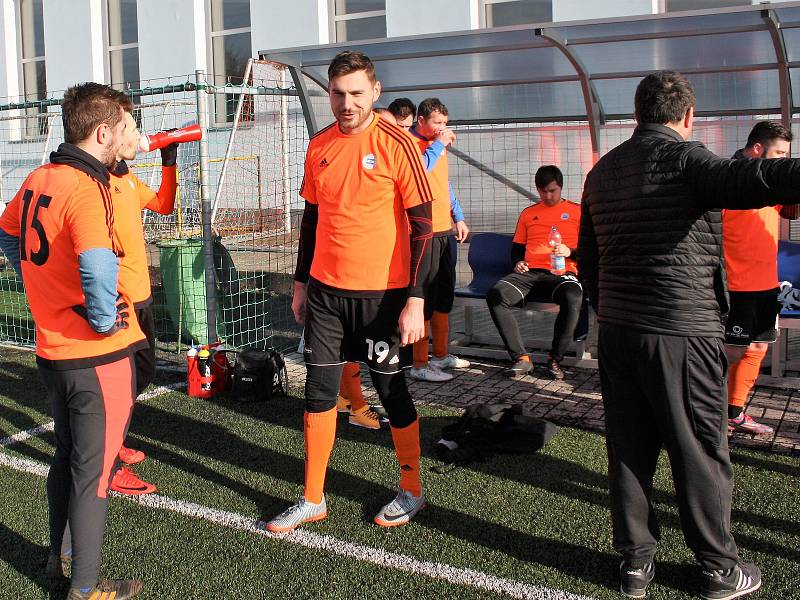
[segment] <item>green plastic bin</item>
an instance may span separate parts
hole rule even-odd
[[[196,238],[166,239],[158,242],[162,287],[169,315],[177,327],[179,338],[205,344],[215,340],[208,340],[208,325],[203,250],[203,240]],[[218,303],[217,318],[217,327],[221,323]]]

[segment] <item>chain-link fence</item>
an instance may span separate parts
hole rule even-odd
[[[290,310],[292,281],[302,200],[298,195],[308,134],[301,104],[286,68],[268,62],[252,61],[241,86],[210,86],[198,74],[149,83],[147,87],[130,91],[142,132],[148,133],[198,122],[203,125],[204,140],[180,145],[178,157],[179,185],[175,211],[166,216],[144,211],[144,220],[159,347],[163,355],[175,355],[191,341],[205,341],[210,327],[231,345],[290,348],[300,334]],[[542,164],[557,164],[565,175],[564,196],[576,202],[580,199],[582,183],[592,164],[590,133],[586,122],[455,124],[458,139],[449,157],[451,181],[472,231],[512,232],[519,214],[534,198],[533,174]],[[58,98],[35,103],[0,106],[0,201],[10,201],[29,172],[45,162],[63,138]],[[0,266],[0,340],[25,345],[33,344],[34,330],[21,284],[9,268]],[[729,156],[742,147],[754,121],[778,115],[697,119],[694,137],[720,155]],[[141,154],[130,166],[134,173],[154,190],[161,184],[161,165],[158,153]],[[635,125],[632,121],[606,122],[600,130],[600,155],[629,138]],[[459,246],[458,285],[469,282],[468,243]],[[486,334],[495,331],[487,315],[476,314],[474,326]],[[553,316],[543,313],[522,328],[550,327]],[[310,99],[323,116],[324,93],[306,80],[314,92]],[[453,316],[453,331],[459,331],[462,317],[457,309]],[[800,231],[788,227],[785,235],[797,240]],[[387,105],[393,97],[382,97],[381,104]]]
[[[148,83],[140,89],[127,90],[136,105],[134,113],[143,134],[202,123],[203,141],[180,144],[178,152],[178,190],[173,214],[163,215],[144,210],[143,218],[151,284],[153,292],[157,343],[162,356],[177,355],[187,344],[218,336],[233,346],[288,347],[298,335],[290,312],[291,280],[296,243],[292,222],[299,211],[298,192],[302,177],[302,161],[308,138],[299,101],[282,67],[254,60],[244,85],[214,86],[206,83],[201,73]],[[0,203],[11,201],[30,172],[44,163],[63,140],[59,96],[45,101],[0,105]],[[21,282],[7,263],[0,258],[0,341],[22,345],[34,344],[34,329]],[[130,170],[155,191],[161,185],[161,162],[159,152],[141,154],[129,164]],[[211,262],[204,261],[207,253],[213,257]]]

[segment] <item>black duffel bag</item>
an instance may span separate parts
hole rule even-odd
[[[271,348],[266,350],[248,349],[242,351],[237,354],[231,394],[233,400],[244,402],[267,401],[271,399],[274,394],[287,395],[287,372],[284,359],[277,350]]]

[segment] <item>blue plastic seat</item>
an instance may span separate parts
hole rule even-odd
[[[789,281],[794,288],[800,288],[800,243],[790,241],[780,240],[778,250],[778,278],[780,282],[785,281]],[[779,316],[790,318],[800,318],[800,310],[782,310]]]
[[[498,280],[512,272],[514,267],[511,257],[512,238],[509,234],[489,233],[479,233],[471,235],[468,257],[468,261],[473,274],[473,280],[466,286],[455,289],[455,297],[485,299],[487,292],[496,284]]]

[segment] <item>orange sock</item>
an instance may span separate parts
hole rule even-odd
[[[766,350],[756,350],[749,347],[739,361],[729,367],[728,378],[728,405],[744,408],[750,393],[759,375],[761,364],[766,354]]]
[[[359,410],[367,404],[362,391],[360,373],[360,368],[359,363],[347,362],[344,367],[340,382],[340,395],[351,402],[351,411]]]
[[[321,502],[323,496],[324,484],[328,463],[334,444],[336,429],[337,412],[335,407],[327,411],[319,413],[304,412],[304,420],[305,448],[306,453],[305,468],[305,480],[304,497],[309,501],[315,503]]]
[[[431,332],[433,344],[433,356],[437,358],[444,358],[448,353],[449,325],[449,315],[445,313],[434,311],[430,322],[431,326]]]
[[[428,335],[413,344],[413,362],[415,368],[424,368],[428,363],[428,343],[429,345]],[[425,331],[428,332],[430,322],[426,320],[425,327]]]
[[[391,428],[391,431],[396,453],[400,466],[400,488],[411,493],[415,496],[420,496],[422,488],[419,473],[420,459],[419,418],[405,428]]]

